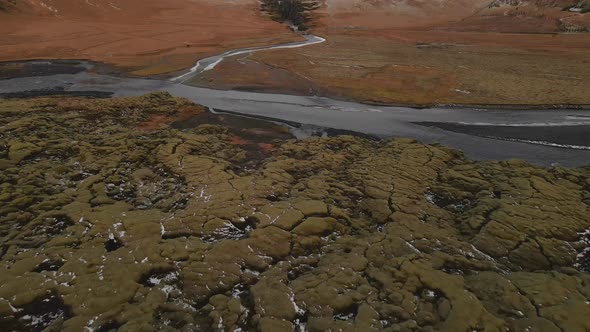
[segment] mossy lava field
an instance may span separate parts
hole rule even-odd
[[[270,123],[242,127],[222,116],[213,116],[201,107],[163,93],[120,99],[50,98],[0,100],[0,331],[481,331],[590,331],[590,168],[543,168],[520,161],[470,161],[457,151],[438,145],[425,145],[408,138],[382,141],[353,136],[313,137],[297,140],[283,127]]]

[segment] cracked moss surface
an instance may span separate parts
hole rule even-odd
[[[445,147],[403,139],[378,142],[350,136],[293,140],[280,133],[262,143],[240,139],[240,129],[206,124],[178,131],[167,125],[183,113],[204,114],[200,107],[162,93],[136,98],[98,100],[50,98],[0,101],[0,326],[22,331],[111,331],[204,331],[439,331],[590,331],[590,230],[590,169],[539,168],[523,162],[474,162]]]

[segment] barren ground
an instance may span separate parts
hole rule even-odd
[[[228,89],[232,88],[325,95],[340,98],[382,103],[427,105],[434,104],[590,104],[590,76],[589,53],[590,37],[589,33],[564,33],[564,26],[561,22],[582,22],[582,28],[590,15],[561,11],[564,1],[551,5],[558,7],[508,6],[488,8],[489,1],[470,2],[444,1],[435,3],[405,2],[391,0],[380,2],[346,1],[326,1],[326,5],[317,16],[313,32],[328,39],[327,43],[294,50],[277,50],[257,53],[249,57],[243,56],[226,62],[191,83],[197,85]]]
[[[344,31],[324,30],[329,42],[301,49],[268,51],[222,63],[216,70],[207,73],[192,84],[226,88],[263,88],[269,91],[283,91],[318,94],[374,102],[427,105],[460,103],[467,104],[590,104],[590,61],[587,56],[590,35],[582,34],[565,35],[533,34],[492,34],[475,32],[409,31],[405,30],[357,31]]]
[[[590,104],[590,61],[587,56],[590,51],[590,34],[542,35],[415,31],[381,31],[356,31],[342,32],[326,31],[328,43],[295,50],[276,50],[257,53],[249,57],[238,58],[223,63],[214,70],[205,74],[191,83],[225,89],[254,87],[275,92],[301,92],[374,102],[413,104],[450,104],[454,103],[473,104]]]
[[[197,59],[229,49],[270,44],[298,40],[286,27],[268,19],[259,12],[256,3],[251,1],[229,2],[190,1],[176,0],[162,2],[129,0],[123,1],[97,1],[74,3],[70,0],[46,1],[54,11],[48,10],[33,0],[9,12],[0,12],[0,61],[35,59],[87,59],[108,63],[133,74],[144,76],[172,72],[191,67]]]

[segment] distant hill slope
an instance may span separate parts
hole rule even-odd
[[[462,18],[470,15],[487,6],[491,0],[442,0],[438,1],[422,0],[324,0],[321,23],[335,27],[354,27],[379,28],[402,27],[426,25]]]
[[[368,29],[422,27],[429,27],[436,26],[447,30],[470,31],[509,32],[542,33],[564,31],[586,31],[590,26],[590,14],[584,14],[590,7],[590,1],[568,0],[441,0],[437,1],[417,0],[324,0],[319,20],[323,26],[333,28],[363,28]]]
[[[590,1],[568,0],[494,0],[490,5],[473,15],[452,24],[452,28],[471,31],[476,30],[494,32],[514,32],[537,33],[562,32],[587,32],[590,28],[590,14],[586,14],[590,6]]]
[[[207,3],[207,1],[173,0],[160,1],[154,0],[0,0],[0,6],[10,8],[13,14],[17,14],[31,16],[51,16],[65,18],[111,18],[123,15],[131,15],[135,17],[148,16],[164,8],[173,8],[179,5],[186,6],[188,10],[197,2]]]

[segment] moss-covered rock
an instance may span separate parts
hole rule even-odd
[[[263,138],[237,128],[211,125],[202,108],[161,92],[143,97],[101,100],[52,98],[0,101],[0,152],[0,325],[17,330],[149,330],[373,331],[506,331],[589,331],[587,320],[590,296],[590,250],[589,169],[541,168],[522,162],[471,162],[452,149],[401,139],[377,142],[350,136],[289,140],[281,129]],[[168,125],[188,116],[199,125],[175,130]]]

